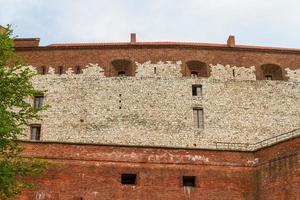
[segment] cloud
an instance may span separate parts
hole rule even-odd
[[[94,42],[129,41],[129,32],[136,32],[139,41],[184,41],[224,43],[230,33],[236,35],[238,43],[244,44],[291,47],[300,47],[300,40],[298,36],[300,29],[300,14],[298,10],[300,3],[296,0],[288,0],[284,1],[278,0],[213,0],[209,1],[199,0],[120,0],[54,0],[50,1],[34,0],[0,0],[0,24],[12,23],[15,28],[15,33],[23,37],[41,37],[42,44],[70,42]]]

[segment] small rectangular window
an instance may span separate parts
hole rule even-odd
[[[186,186],[190,187],[195,187],[196,185],[196,177],[194,176],[183,176],[182,179],[182,184],[185,188]]]
[[[76,74],[81,74],[81,67],[79,66],[75,66],[75,71],[74,69],[75,73]]]
[[[191,77],[196,78],[198,77],[198,72],[194,71],[191,72]]]
[[[192,95],[195,96],[202,96],[202,85],[192,85]]]
[[[124,71],[119,71],[118,74],[119,77],[125,77],[126,76],[126,72]]]
[[[45,66],[41,66],[40,70],[40,74],[45,75],[46,73],[46,67]]]
[[[32,125],[30,126],[31,132],[31,134],[30,139],[33,140],[40,140],[41,130],[41,125]]]
[[[265,78],[267,80],[272,80],[272,78],[273,80],[272,75],[266,75]]]
[[[203,109],[201,108],[194,108],[193,110],[193,114],[194,126],[195,128],[199,128],[203,129],[204,127],[203,111]]]
[[[135,185],[136,183],[136,174],[122,174],[121,177],[121,184],[130,185]]]
[[[59,66],[57,69],[57,73],[61,75],[64,74],[64,67],[63,66]]]
[[[34,99],[34,108],[37,109],[42,108],[44,99],[44,96],[40,95],[39,96],[35,96]]]

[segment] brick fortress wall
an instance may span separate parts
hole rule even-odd
[[[174,200],[179,199],[228,199],[232,200],[237,199],[253,200],[260,199],[297,199],[300,194],[300,177],[299,150],[300,142],[299,138],[254,152],[244,152],[197,150],[154,148],[143,148],[83,145],[84,144],[24,143],[25,151],[24,156],[48,159],[53,162],[62,163],[64,167],[57,169],[50,169],[45,176],[33,180],[37,185],[36,189],[25,192],[17,200],[80,200],[80,198],[91,200],[107,199],[170,199]],[[135,186],[121,184],[121,173],[137,173],[137,182]],[[182,186],[181,176],[196,176],[196,187]]]
[[[32,79],[36,88],[49,90],[45,95],[45,103],[51,106],[45,113],[47,116],[43,121],[31,123],[41,123],[41,143],[24,142],[25,156],[42,158],[62,163],[65,167],[57,169],[50,168],[46,176],[35,180],[38,186],[35,190],[25,192],[19,199],[26,200],[67,199],[65,200],[122,199],[296,199],[299,195],[299,138],[291,139],[285,142],[253,152],[246,151],[239,146],[234,149],[243,151],[225,151],[203,150],[216,148],[215,142],[229,142],[254,143],[296,129],[300,127],[300,66],[300,50],[238,46],[231,40],[227,45],[219,45],[184,43],[139,43],[135,40],[129,43],[70,45],[52,45],[38,48],[37,42],[21,41],[16,51],[24,57],[27,64],[32,65],[41,74]],[[193,126],[193,108],[204,108],[204,128],[200,129]],[[120,183],[121,173],[137,173],[137,186],[127,186]],[[196,176],[196,187],[182,187],[181,176]],[[202,95],[192,97],[192,88],[193,84],[202,85]],[[195,78],[190,75],[196,70],[202,76]],[[271,74],[275,81],[262,80]],[[125,77],[116,77],[120,71],[124,71]],[[29,140],[29,130],[25,130],[27,135],[23,139]],[[95,143],[103,145],[92,145],[87,143]]]

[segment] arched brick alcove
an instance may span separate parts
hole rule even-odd
[[[196,60],[192,60],[187,62],[186,61],[186,65],[185,76],[189,76],[204,77],[208,77],[209,75],[209,71],[206,63]]]
[[[123,59],[112,60],[111,65],[110,76],[135,76],[135,69],[131,60]]]
[[[261,67],[261,72],[260,76],[258,76],[257,80],[283,80],[283,74],[282,70],[280,66],[275,64],[263,64]]]

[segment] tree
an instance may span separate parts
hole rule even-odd
[[[24,129],[29,123],[32,120],[40,119],[40,111],[45,108],[37,109],[33,108],[27,99],[33,98],[34,96],[43,92],[45,92],[34,89],[30,79],[36,74],[29,68],[21,65],[21,58],[16,55],[14,51],[13,44],[12,31],[10,25],[7,25],[5,32],[0,30],[0,199],[3,200],[9,199],[20,193],[22,189],[28,188],[32,186],[32,184],[24,179],[26,177],[40,175],[45,169],[48,162],[27,158],[23,158],[21,154],[23,150],[17,138],[23,134]]]

